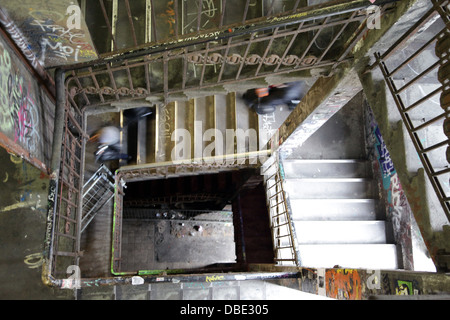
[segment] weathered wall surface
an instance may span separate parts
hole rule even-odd
[[[76,1],[64,0],[32,0],[17,1],[13,0],[6,0],[2,2],[2,9],[20,31],[28,46],[37,58],[41,65],[47,67],[54,67],[79,62],[88,61],[97,58],[97,54],[79,7],[75,5]]]
[[[51,100],[44,92],[30,72],[4,39],[0,38],[0,144],[8,150],[31,161],[36,166],[44,170],[48,167],[51,152],[54,106]]]
[[[412,212],[392,160],[372,111],[366,102],[365,110],[366,114],[366,134],[368,153],[373,165],[374,171],[379,177],[379,183],[382,194],[382,198],[386,203],[387,210],[386,215],[387,220],[392,224],[395,241],[398,247],[402,252],[402,268],[408,270],[414,270],[413,254],[411,228],[411,222]]]

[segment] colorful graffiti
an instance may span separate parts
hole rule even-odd
[[[15,65],[11,56],[4,44],[0,41],[0,130],[6,134],[14,141],[26,149],[31,153],[35,153],[39,145],[40,136],[38,132],[39,126],[39,117],[38,108],[36,100],[36,88],[31,78],[27,79]]]
[[[26,48],[26,52],[32,52],[35,56],[26,55],[33,63],[37,62],[41,65],[47,67],[51,67],[73,63],[87,61],[97,58],[97,54],[89,33],[85,22],[81,15],[81,8],[72,1],[66,0],[52,0],[46,1],[40,0],[36,0],[32,2],[27,2],[7,1],[3,6],[8,15],[0,15],[3,18],[1,22],[7,26],[8,30],[13,33],[14,39],[22,48]]]
[[[412,240],[411,235],[411,209],[404,192],[398,175],[396,171],[390,154],[387,148],[373,114],[372,110],[367,106],[366,110],[368,125],[367,145],[372,148],[369,152],[370,156],[378,166],[381,177],[381,182],[385,195],[388,207],[387,218],[392,224],[396,243],[400,244],[402,248],[403,258],[403,267],[407,270],[413,270]]]
[[[83,31],[78,29],[70,29],[64,26],[59,25],[54,21],[50,19],[38,19],[31,17],[24,22],[24,29],[26,34],[39,35],[36,39],[39,49],[38,57],[41,64],[47,66],[52,66],[65,64],[68,62],[78,62],[97,58],[96,52],[92,43],[90,43],[89,35]]]
[[[330,269],[326,271],[325,275],[326,293],[328,297],[343,300],[360,300],[362,293],[362,288],[360,276],[357,270],[349,269]]]

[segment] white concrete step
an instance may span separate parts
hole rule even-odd
[[[343,268],[391,269],[398,269],[396,245],[392,244],[327,244],[313,245],[307,244],[298,246],[299,256],[302,266],[306,267],[323,268],[332,268],[337,265]]]
[[[288,159],[283,161],[283,165],[285,176],[285,178],[362,178],[368,178],[372,176],[369,162],[365,160],[349,159],[334,159],[326,160],[318,159],[320,160],[310,159]]]
[[[378,200],[374,199],[290,199],[293,220],[333,221],[338,220],[357,221],[377,220],[383,218],[378,209]]]
[[[386,227],[384,221],[294,221],[294,226],[299,244],[382,244],[386,243]]]
[[[285,190],[288,194],[290,199],[322,199],[326,198],[341,199],[369,199],[374,197],[374,190],[373,181],[365,178],[335,178],[327,179],[323,178],[319,179],[300,179],[297,178],[293,179],[285,179]]]

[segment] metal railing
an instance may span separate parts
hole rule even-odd
[[[92,35],[99,54],[105,56],[111,55],[138,47],[142,47],[149,43],[154,43],[172,40],[177,41],[185,35],[195,36],[207,31],[220,29],[229,26],[239,26],[267,20],[275,16],[286,16],[307,11],[321,10],[327,6],[351,10],[358,6],[368,6],[367,1],[339,1],[327,0],[317,1],[283,0],[240,0],[236,1],[218,0],[179,0],[167,1],[145,0],[113,0],[109,1],[101,0],[81,0],[81,5],[84,15],[89,23],[89,31]],[[387,1],[378,0],[379,4]],[[236,8],[240,9],[237,13]]]
[[[82,233],[101,208],[114,197],[114,180],[113,175],[109,169],[102,163],[97,170],[85,183],[83,187],[83,201],[81,227],[81,231]]]
[[[296,243],[294,227],[292,223],[289,207],[287,198],[283,188],[283,182],[282,167],[279,161],[278,154],[274,154],[262,168],[262,173],[264,176],[264,180],[266,191],[266,195],[267,207],[269,212],[270,224],[274,249],[274,259],[277,265],[290,266],[299,266],[297,247]]]
[[[74,92],[74,99],[80,107],[107,104],[129,99],[141,99],[153,95],[161,95],[167,101],[169,95],[184,93],[189,90],[209,88],[232,83],[256,79],[271,75],[308,70],[314,68],[324,68],[330,72],[341,63],[351,58],[351,51],[368,30],[366,23],[369,17],[366,10],[371,3],[367,1],[334,1],[320,5],[302,8],[295,12],[289,11],[279,16],[258,18],[249,25],[232,25],[176,37],[165,42],[152,42],[140,47],[107,56],[92,62],[62,67],[71,71],[68,91]],[[381,15],[391,7],[390,1],[379,1]]]
[[[382,54],[375,53],[376,62],[369,69],[373,68],[378,65],[395,103],[420,160],[448,220],[450,221],[450,170],[446,154],[450,144],[449,131],[445,129],[445,121],[449,118],[448,108],[442,105],[444,96],[449,90],[448,75],[441,74],[441,70],[449,63],[448,48],[440,55],[436,43],[443,43],[450,37],[448,0],[432,0],[432,8],[428,11],[391,47]],[[441,101],[434,101],[439,93],[441,93]],[[432,52],[433,55],[423,55]],[[434,128],[439,127],[438,133]]]
[[[55,120],[55,128],[52,159],[52,172],[50,176],[48,203],[47,225],[44,252],[43,282],[47,284],[61,286],[63,282],[62,278],[67,278],[68,267],[78,266],[80,255],[80,241],[82,197],[84,163],[85,145],[88,137],[83,128],[83,115],[81,111],[69,102],[67,93],[64,89],[64,72],[57,70],[55,78],[57,92]]]

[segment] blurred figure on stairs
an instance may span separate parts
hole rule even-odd
[[[266,114],[274,112],[279,105],[287,105],[291,111],[294,109],[304,96],[306,93],[306,86],[304,81],[298,81],[277,85],[273,85],[266,88],[260,88],[247,90],[243,95],[244,102],[251,108],[254,109],[257,114]]]

